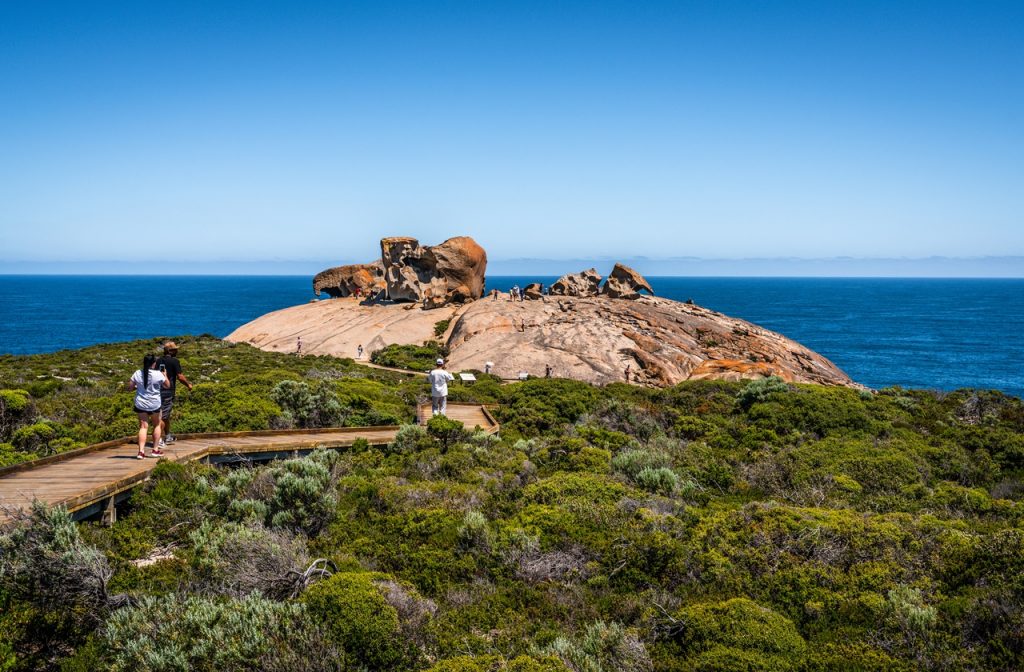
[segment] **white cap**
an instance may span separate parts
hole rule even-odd
[[[444,364],[444,360],[442,358],[438,358],[436,361],[437,366],[438,365],[442,365]]]

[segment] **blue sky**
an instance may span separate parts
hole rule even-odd
[[[154,259],[166,273],[224,260],[280,268],[369,260],[383,235],[413,235],[428,243],[461,234],[474,235],[494,260],[620,258],[890,258],[1024,256],[1024,2],[514,2],[309,2],[97,3],[0,0],[0,271]]]

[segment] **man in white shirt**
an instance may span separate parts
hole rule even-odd
[[[431,384],[432,414],[436,416],[437,414],[446,415],[446,410],[448,390],[448,381],[454,381],[454,376],[444,369],[444,360],[439,357],[436,361],[437,367],[428,374],[428,378]]]

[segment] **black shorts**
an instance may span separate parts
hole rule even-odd
[[[174,397],[161,397],[161,406],[160,410],[162,419],[166,420],[170,417],[173,407]]]
[[[142,409],[137,406],[133,406],[136,413],[145,414],[154,414],[158,413],[161,409],[157,408],[152,410]]]

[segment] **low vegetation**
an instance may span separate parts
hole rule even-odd
[[[425,428],[404,426],[391,447],[328,451],[257,467],[232,469],[162,463],[113,527],[70,523],[62,511],[37,507],[17,530],[0,538],[0,670],[429,670],[433,672],[956,670],[1013,670],[1024,665],[1024,403],[999,393],[965,390],[947,394],[894,388],[875,393],[765,381],[750,383],[695,382],[660,391],[616,384],[601,388],[559,379],[502,385],[484,376],[474,387],[452,386],[453,399],[499,403],[500,439],[439,419]],[[181,394],[181,423],[208,429],[408,420],[426,383],[336,360],[274,355],[205,338],[183,343],[186,370],[197,383],[194,395]],[[136,343],[46,356],[1,358],[3,454],[19,457],[106,437],[130,412],[130,396],[113,389],[151,344]]]

